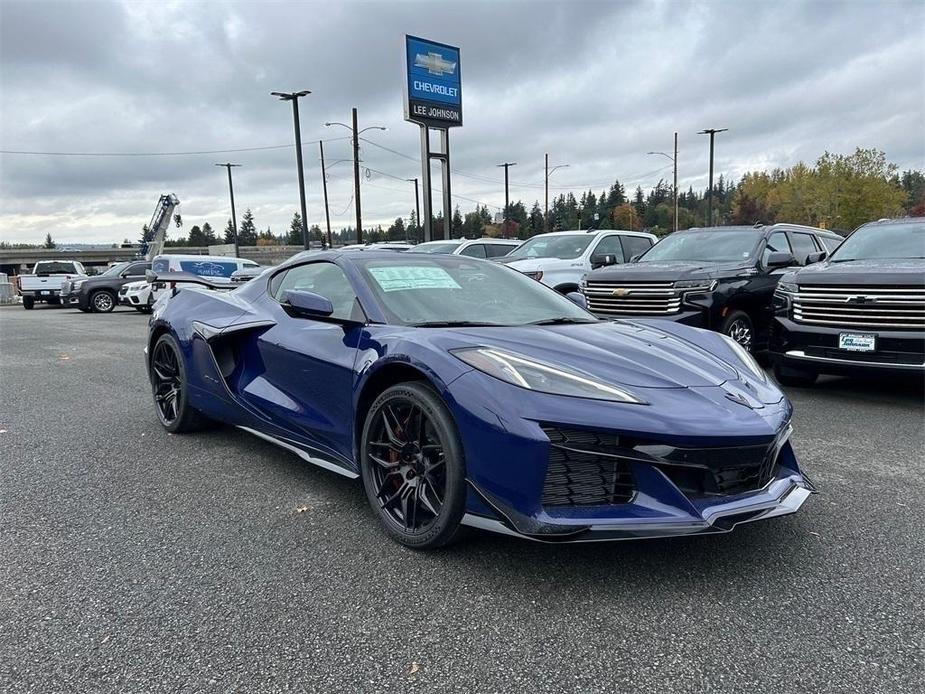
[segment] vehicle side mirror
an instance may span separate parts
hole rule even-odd
[[[290,308],[298,315],[311,318],[321,318],[330,317],[333,313],[334,309],[330,300],[322,296],[312,292],[301,290],[290,289],[284,294],[285,304]]]
[[[144,277],[146,281],[150,283],[154,283],[157,278],[157,274],[153,270],[149,269],[145,271]]]
[[[566,294],[567,298],[580,307],[587,310],[587,301],[585,296],[579,292],[570,292]]]
[[[819,251],[812,253],[808,254],[806,258],[806,265],[820,262],[827,257],[827,251]]]
[[[592,269],[614,265],[617,263],[616,256],[609,254],[596,254],[591,257],[591,263]]]
[[[778,268],[789,267],[797,264],[796,260],[792,253],[788,252],[771,252],[766,263],[769,269]]]

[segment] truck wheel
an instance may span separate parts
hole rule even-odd
[[[734,340],[747,350],[751,351],[753,345],[754,331],[751,319],[744,311],[737,310],[731,312],[724,321],[720,331],[721,332]]]
[[[35,301],[34,297],[24,296],[22,299],[22,304],[24,309],[29,310],[33,310]]]
[[[98,290],[90,296],[90,304],[94,312],[104,313],[111,312],[115,306],[115,298],[111,292],[104,290]]]
[[[818,377],[818,373],[810,370],[775,364],[773,370],[775,379],[782,385],[796,387],[809,387],[813,385]]]

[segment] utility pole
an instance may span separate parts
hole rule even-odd
[[[357,233],[357,243],[362,243],[363,234],[361,214],[360,180],[359,161],[359,135],[368,130],[375,129],[384,131],[388,128],[381,126],[370,126],[358,131],[357,108],[352,108],[352,126],[338,122],[327,122],[324,124],[327,128],[333,125],[344,127],[351,131],[352,139],[354,174],[354,192]]]
[[[231,163],[226,163],[222,164],[215,164],[215,166],[225,167],[227,170],[230,198],[232,218],[233,235],[235,251],[235,257],[240,257],[239,252],[239,243],[237,229],[235,207],[233,192],[233,188],[231,168],[236,167],[241,167],[241,164]]]
[[[713,173],[714,151],[714,138],[716,133],[727,131],[729,128],[715,129],[712,128],[699,131],[698,134],[710,134],[710,140],[709,176],[708,189],[708,203],[707,222],[706,226],[713,226],[712,206],[713,200]]]
[[[508,162],[496,165],[504,168],[505,202],[503,217],[503,229],[502,233],[506,233],[507,229],[506,228],[509,215],[509,167],[517,165],[516,161],[512,163]],[[548,154],[547,156],[547,166],[548,164]]]
[[[324,202],[326,223],[327,239],[328,249],[333,248],[332,234],[330,221],[328,197],[327,190],[325,165],[324,156],[323,141],[319,139],[319,144],[321,163]]]
[[[545,194],[544,217],[544,232],[549,232],[549,226],[548,207],[549,199],[549,178],[557,169],[569,167],[569,164],[563,164],[555,166],[550,170],[548,152],[545,155]]]
[[[674,156],[670,155],[664,152],[656,151],[650,151],[646,153],[650,155],[656,154],[664,156],[673,162],[673,194],[674,216],[674,231],[678,231],[678,196],[677,173],[677,159],[678,155],[677,146],[677,131],[674,134]]]
[[[415,205],[417,226],[416,233],[416,239],[418,233],[422,228],[422,222],[420,216],[419,180],[416,176],[415,178],[405,179],[409,182],[413,182],[415,191]]]
[[[286,93],[282,92],[271,92],[271,95],[276,96],[283,101],[291,101],[293,106],[293,114],[296,144],[296,155],[300,196],[300,202],[302,218],[302,231],[304,248],[308,250],[310,246],[308,234],[306,200],[302,155],[298,99],[311,93],[308,89],[297,92]]]

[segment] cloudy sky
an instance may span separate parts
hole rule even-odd
[[[324,222],[317,140],[324,138],[328,163],[351,156],[346,129],[322,127],[325,121],[349,121],[351,106],[359,108],[360,126],[383,125],[389,130],[368,132],[362,148],[364,223],[385,223],[413,209],[413,187],[401,179],[420,176],[418,128],[402,120],[403,37],[407,33],[461,46],[465,126],[451,131],[455,201],[465,213],[479,200],[495,211],[504,201],[500,161],[519,162],[511,171],[511,198],[542,201],[543,154],[570,167],[555,172],[551,193],[604,188],[617,177],[629,188],[654,186],[660,177],[670,178],[670,161],[645,152],[671,149],[673,131],[679,131],[679,174],[681,186],[705,187],[709,141],[695,132],[706,127],[729,127],[717,137],[716,172],[735,178],[745,171],[812,161],[825,150],[850,153],[857,146],[880,148],[901,168],[925,168],[925,2],[763,2],[399,2],[65,2],[0,0],[0,149],[38,152],[161,153],[270,147],[293,142],[291,107],[272,98],[269,91],[311,89],[301,108],[310,222]],[[234,160],[237,214],[250,206],[259,227],[283,232],[299,203],[293,148],[172,156],[55,156],[0,153],[0,240],[40,242],[49,231],[58,243],[134,240],[162,192],[179,196],[186,226],[207,221],[220,230],[229,216],[225,172],[213,163]],[[353,222],[351,166],[345,161],[329,168],[330,205],[335,229]]]

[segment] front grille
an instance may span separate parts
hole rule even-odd
[[[676,313],[680,310],[681,295],[674,287],[674,282],[636,282],[589,280],[582,290],[588,303],[588,309],[596,314],[653,315],[667,315]]]
[[[607,454],[617,448],[616,437],[606,434],[544,427],[544,431],[550,439],[549,463],[543,490],[542,504],[547,507],[554,506],[593,506],[625,503],[631,500],[634,494],[634,485],[628,462]]]
[[[542,428],[550,441],[549,460],[542,501],[544,506],[588,506],[618,504],[631,501],[635,493],[632,464],[646,464],[661,470],[680,491],[690,498],[733,496],[759,490],[774,478],[778,465],[777,455],[789,432],[789,428],[774,441],[758,445],[709,448],[683,448],[633,440],[608,433],[566,429],[549,425]]]
[[[846,328],[908,330],[925,330],[925,286],[864,286],[858,287],[846,286],[800,285],[797,293],[792,296],[792,318],[796,322]]]

